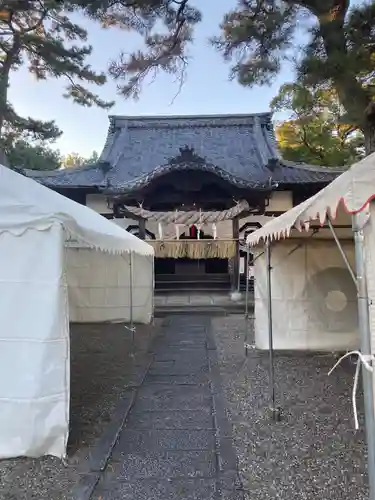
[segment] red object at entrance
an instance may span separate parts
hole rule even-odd
[[[191,225],[193,226],[190,226],[189,231],[189,236],[194,239],[197,239],[197,229],[195,225]]]

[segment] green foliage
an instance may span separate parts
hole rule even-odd
[[[201,21],[201,12],[192,5],[191,0],[1,0],[0,23],[0,132],[6,122],[39,137],[51,138],[59,134],[54,122],[47,124],[18,116],[8,103],[7,94],[10,73],[25,63],[36,79],[63,78],[67,83],[65,96],[84,106],[98,105],[105,108],[113,104],[104,102],[86,84],[103,85],[106,79],[104,74],[95,72],[87,62],[93,49],[87,42],[87,32],[73,20],[75,12],[80,12],[107,29],[114,27],[138,33],[143,39],[144,49],[129,55],[122,54],[116,59],[115,53],[109,67],[109,74],[117,81],[119,93],[127,97],[137,98],[146,78],[155,76],[160,71],[179,75],[183,83],[195,26]],[[231,76],[246,86],[271,84],[285,62],[295,64],[297,83],[310,88],[333,88],[346,112],[346,121],[364,134],[366,152],[375,151],[375,29],[375,2],[348,0],[237,0],[234,8],[226,14],[220,27],[220,34],[211,41],[231,65]]]
[[[298,83],[311,87],[330,86],[334,88],[348,115],[348,120],[364,132],[366,151],[375,151],[375,54],[375,2],[348,0],[237,0],[235,7],[226,14],[220,27],[220,35],[212,39],[213,44],[231,64],[231,76],[246,86],[271,84],[285,62],[294,62]],[[186,0],[136,0],[131,2],[115,0],[97,0],[90,3],[85,12],[106,27],[115,25],[125,29],[134,30],[142,36],[145,49],[127,56],[122,55],[110,64],[110,74],[118,83],[119,91],[126,97],[138,97],[142,84],[147,77],[154,76],[160,70],[169,73],[178,73],[183,83],[189,46],[193,41],[194,26],[201,20],[201,13]]]
[[[352,123],[364,132],[367,152],[375,151],[375,122],[374,89],[375,59],[374,52],[375,2],[362,1],[361,5],[354,5],[354,0],[239,0],[235,9],[226,15],[221,26],[221,35],[213,40],[214,44],[232,64],[232,76],[237,78],[243,85],[250,85],[270,83],[279,71],[283,63],[294,61],[299,83],[312,86],[333,86]],[[296,44],[297,48],[293,49],[297,34],[304,34],[306,45]]]
[[[340,102],[336,91],[331,87],[310,88],[297,84],[285,84],[280,89],[279,94],[272,100],[271,107],[274,111],[285,111],[289,113],[289,119],[277,125],[276,132],[280,151],[284,158],[293,161],[302,161],[310,164],[326,166],[340,166],[349,165],[361,158],[364,152],[364,140],[363,135],[354,124],[346,123],[346,114]]]
[[[40,122],[30,118],[26,119],[28,124],[33,123],[33,129],[32,131],[24,126],[25,119],[19,118],[12,123],[5,122],[2,135],[0,139],[0,149],[6,156],[9,166],[16,168],[20,167],[41,170],[53,170],[60,167],[61,161],[61,156],[59,151],[51,148],[51,144],[61,133],[57,128],[53,122]]]
[[[29,118],[23,118],[18,115],[8,101],[8,90],[10,74],[22,65],[27,65],[29,71],[38,80],[63,79],[67,82],[64,96],[83,106],[97,106],[108,109],[113,103],[105,102],[84,84],[102,86],[106,80],[105,73],[96,73],[86,61],[92,52],[92,46],[87,43],[87,31],[74,22],[72,14],[83,7],[81,1],[35,0],[2,0],[0,4],[0,133],[1,137],[6,125],[29,133],[39,138],[49,139],[57,137],[60,133],[53,121],[45,123]]]
[[[33,145],[23,140],[19,140],[8,150],[4,150],[10,167],[16,168],[20,168],[39,170],[54,170],[60,168],[61,162],[61,157],[58,150],[54,150],[47,146],[39,144]]]
[[[170,74],[178,74],[182,85],[185,75],[185,71],[189,58],[188,49],[193,40],[193,30],[195,25],[201,21],[201,15],[199,10],[189,4],[189,0],[97,0],[88,2],[85,12],[92,18],[99,21],[104,28],[115,26],[126,31],[133,31],[139,34],[143,40],[144,50],[139,50],[129,55],[125,51],[111,61],[109,68],[109,73],[118,84],[118,92],[127,98],[138,98],[142,85],[147,77],[151,76],[153,78],[161,71]]]

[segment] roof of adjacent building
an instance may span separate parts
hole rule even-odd
[[[145,186],[154,179],[171,171],[194,169],[214,172],[235,186],[261,189],[276,184],[281,185],[319,183],[327,183],[334,179],[342,170],[291,163],[282,159],[278,151],[270,113],[256,114],[198,116],[163,116],[141,117],[111,116],[109,128],[105,144],[98,163],[77,168],[46,172],[25,171],[26,174],[53,188],[94,188],[108,190],[115,192],[127,192]]]

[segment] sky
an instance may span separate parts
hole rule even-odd
[[[197,27],[194,45],[190,51],[191,61],[188,68],[186,80],[181,92],[176,96],[179,86],[173,76],[160,74],[154,82],[145,85],[139,101],[126,100],[117,94],[115,82],[110,81],[103,87],[96,89],[102,98],[109,101],[115,100],[116,104],[110,111],[81,107],[62,97],[65,85],[62,81],[50,80],[43,82],[38,82],[23,68],[12,75],[9,92],[9,98],[20,115],[46,120],[54,119],[64,135],[56,142],[56,147],[64,154],[75,152],[88,157],[94,150],[100,153],[104,145],[109,123],[108,115],[166,115],[197,114],[253,113],[269,111],[269,103],[277,93],[280,85],[293,79],[292,68],[284,68],[271,87],[242,88],[236,81],[229,81],[229,66],[224,63],[222,57],[208,44],[208,38],[219,32],[219,26],[224,14],[235,4],[234,0],[206,0],[200,2],[203,18],[202,23]],[[140,46],[141,40],[137,35],[115,29],[103,30],[96,25],[86,20],[81,21],[89,33],[89,42],[94,46],[90,62],[96,71],[105,71],[109,61],[122,51],[129,52]]]

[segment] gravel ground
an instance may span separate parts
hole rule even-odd
[[[277,403],[282,409],[283,414],[281,422],[274,422],[270,417],[270,407],[268,387],[268,355],[252,349],[245,359],[244,346],[245,319],[234,316],[224,318],[214,318],[212,322],[217,346],[224,391],[228,404],[228,416],[232,423],[234,443],[237,452],[239,472],[248,498],[254,500],[267,500],[271,499],[294,500],[314,499],[331,500],[351,499],[360,500],[368,498],[364,436],[363,431],[354,431],[353,415],[351,401],[354,367],[350,361],[345,362],[328,378],[327,373],[336,361],[332,355],[277,354],[275,358],[275,370]],[[358,408],[362,418],[362,395],[358,394]],[[249,320],[250,338],[253,324]]]
[[[0,500],[71,500],[71,492],[79,477],[79,473],[86,470],[88,452],[110,421],[114,410],[127,388],[138,384],[150,360],[147,352],[149,344],[161,321],[156,319],[154,326],[137,326],[137,331],[133,342],[129,331],[122,325],[87,325],[72,325],[71,330],[71,426],[68,450],[69,459],[66,467],[59,460],[51,457],[35,460],[28,459],[0,460]]]

